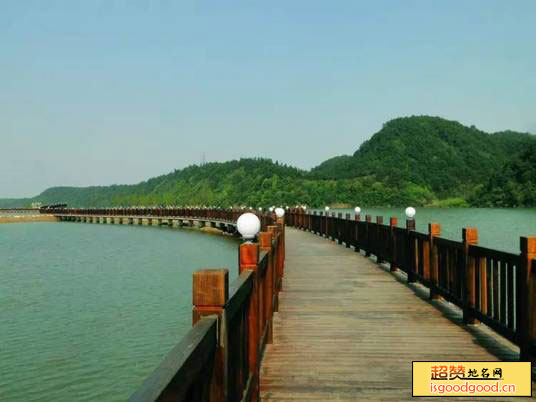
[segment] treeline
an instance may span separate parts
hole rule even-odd
[[[527,133],[505,132],[489,134],[472,127],[467,127],[457,122],[429,116],[412,116],[389,121],[352,155],[344,155],[330,159],[310,171],[305,171],[267,159],[251,158],[234,161],[191,166],[135,185],[119,185],[81,188],[65,187],[50,188],[33,199],[0,201],[0,205],[13,206],[39,201],[44,204],[65,202],[72,206],[181,205],[211,205],[225,207],[237,205],[260,206],[305,204],[311,206],[338,204],[370,206],[398,206],[413,205],[460,206],[473,205],[496,206],[536,206],[535,187],[536,161],[534,156],[535,138]]]
[[[536,145],[531,145],[513,160],[497,171],[482,185],[478,187],[474,193],[469,199],[471,205],[486,207],[532,207],[536,206]]]

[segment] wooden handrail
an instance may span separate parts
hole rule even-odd
[[[375,255],[378,262],[389,262],[392,271],[399,269],[407,274],[408,283],[419,281],[430,289],[430,299],[436,299],[442,297],[463,309],[464,322],[468,324],[484,323],[501,335],[520,346],[520,360],[536,361],[536,237],[521,237],[520,242],[520,255],[478,246],[478,231],[474,228],[465,228],[462,233],[463,241],[440,238],[440,224],[430,223],[427,234],[415,231],[415,220],[407,220],[405,228],[397,227],[396,219],[392,218],[387,226],[379,216],[373,223],[369,214],[363,222],[358,214],[352,220],[347,214],[345,218],[321,212],[306,213],[300,209],[291,209],[287,215],[287,224],[329,238],[338,243],[354,247],[355,251],[363,251],[366,256]]]
[[[278,220],[276,225],[268,226],[269,231],[258,233],[259,243],[250,242],[242,243],[239,248],[239,276],[229,286],[227,269],[196,271],[193,275],[193,328],[169,354],[164,361],[129,399],[136,402],[161,400],[186,401],[258,401],[260,364],[266,344],[272,342],[272,316],[277,309],[278,293],[281,285],[284,260],[284,220]],[[209,209],[201,214],[213,214]],[[266,223],[274,222],[267,218]]]

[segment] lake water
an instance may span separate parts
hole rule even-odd
[[[428,233],[428,223],[441,223],[441,236],[450,239],[460,241],[462,237],[462,227],[477,227],[479,236],[479,244],[486,247],[517,253],[519,252],[519,240],[520,236],[536,235],[536,208],[503,209],[483,208],[416,208],[416,231]],[[389,217],[398,217],[398,226],[405,227],[406,218],[404,212],[404,208],[362,208],[360,219],[364,220],[366,214],[372,215],[372,221],[376,222],[376,216],[383,216],[383,222],[389,224]],[[331,209],[330,213],[351,213],[353,220],[354,214],[353,209]]]
[[[192,272],[201,268],[229,268],[231,281],[237,276],[237,240],[187,230],[151,227],[70,223],[0,224],[0,401],[123,401],[132,393],[160,362],[163,357],[191,326],[191,292]],[[442,237],[460,240],[462,227],[474,226],[479,229],[480,245],[513,252],[519,252],[519,236],[536,234],[536,209],[446,209],[418,208],[416,218],[417,230],[426,232],[428,222],[442,223]],[[381,208],[363,208],[362,214],[381,215],[387,223],[390,216],[397,216],[401,227],[405,221],[403,209]],[[350,212],[354,211],[333,209],[332,212]]]
[[[132,393],[160,362],[163,357],[191,326],[191,295],[192,271],[203,268],[229,268],[231,281],[237,276],[237,240],[188,230],[150,227],[69,223],[20,223],[0,225],[0,401],[123,401]]]

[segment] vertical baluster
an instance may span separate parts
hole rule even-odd
[[[493,267],[492,262],[490,257],[486,257],[486,267],[487,289],[487,315],[491,317],[493,316],[493,288],[494,284],[493,279]]]
[[[481,312],[486,316],[488,312],[487,308],[488,306],[488,290],[487,267],[487,260],[485,256],[481,256],[476,259],[479,265],[479,284],[477,281],[477,286],[479,290],[479,294],[480,298],[476,300],[480,300],[479,307]]]
[[[459,250],[453,249],[452,252],[453,263],[452,282],[452,292],[458,296],[460,300],[463,300],[463,289],[465,285],[465,270],[463,264],[464,257],[463,256],[463,250]]]
[[[500,266],[500,274],[499,272],[500,281],[499,288],[500,286],[499,303],[499,319],[501,323],[505,326],[507,326],[506,314],[507,300],[507,289],[506,285],[507,279],[507,264],[505,261],[501,261]]]
[[[390,271],[395,273],[398,269],[397,264],[397,257],[396,236],[397,218],[395,217],[390,217],[389,226],[390,234],[391,254],[391,258]]]
[[[465,284],[463,298],[463,321],[467,324],[475,324],[476,321],[471,311],[476,305],[476,287],[477,289],[475,259],[469,255],[469,248],[471,244],[478,244],[478,232],[476,228],[464,228],[462,232],[464,255]]]
[[[505,265],[506,271],[507,280],[506,278],[507,300],[507,327],[512,330],[514,330],[514,270],[514,265],[509,262]]]
[[[427,249],[429,257],[425,267],[425,274],[428,273],[430,281],[430,299],[437,299],[440,297],[436,292],[437,287],[439,283],[439,269],[438,252],[437,247],[435,244],[435,239],[433,238],[440,236],[440,225],[436,223],[430,223],[428,226],[428,236]]]
[[[455,255],[454,252],[450,247],[446,247],[448,248],[445,248],[445,288],[449,294],[452,294],[453,290],[452,277],[453,266],[452,262],[455,258],[454,259]]]

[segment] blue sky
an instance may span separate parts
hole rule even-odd
[[[207,161],[220,161],[249,156],[264,156],[307,169],[334,155],[352,153],[390,118],[415,114],[437,115],[490,131],[509,129],[536,132],[536,1],[430,1],[214,1],[210,2],[148,1],[4,1],[0,17],[0,197],[32,196],[51,186],[133,183],[200,161],[204,152]]]

